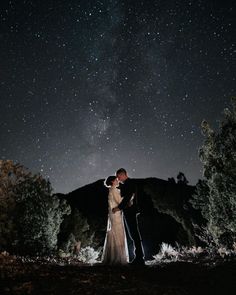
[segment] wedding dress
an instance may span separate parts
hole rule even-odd
[[[129,259],[128,256],[128,251],[127,242],[124,225],[123,215],[123,211],[118,211],[114,213],[112,212],[112,208],[117,207],[122,199],[120,194],[120,190],[113,186],[109,188],[108,203],[108,217],[107,230],[103,250],[102,259],[102,263],[107,264],[127,264]]]

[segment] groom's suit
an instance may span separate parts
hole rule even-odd
[[[127,178],[124,183],[119,186],[121,193],[122,200],[118,207],[121,210],[123,210],[127,226],[128,226],[129,232],[134,242],[135,248],[135,256],[134,262],[141,263],[145,262],[144,261],[144,254],[140,235],[138,227],[137,217],[138,211],[137,187],[137,185],[133,179]]]

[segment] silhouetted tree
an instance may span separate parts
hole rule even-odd
[[[187,185],[189,182],[183,172],[179,172],[177,176],[177,184],[180,184]]]

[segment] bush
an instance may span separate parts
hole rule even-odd
[[[31,254],[29,255],[51,253],[57,249],[57,238],[64,215],[70,213],[70,208],[65,201],[60,201],[56,196],[52,196],[52,190],[50,182],[38,174],[32,174],[26,168],[21,165],[12,163],[13,161],[6,161],[0,160],[0,224],[0,249],[5,250],[19,254]]]
[[[92,247],[88,246],[84,248],[81,248],[81,249],[77,257],[81,262],[88,263],[96,263],[100,253],[98,252],[100,251],[95,251]]]
[[[95,233],[90,227],[87,219],[78,209],[74,209],[69,216],[66,217],[61,227],[60,238],[59,237],[60,243],[60,250],[67,256],[73,256],[78,254],[82,248],[85,248],[89,246],[94,246],[93,240]]]

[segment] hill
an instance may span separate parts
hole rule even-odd
[[[188,201],[195,191],[195,187],[182,183],[176,183],[173,179],[165,180],[154,178],[147,178],[145,179],[135,179],[138,190],[138,196],[141,212],[138,217],[140,230],[142,236],[146,259],[150,258],[159,250],[159,246],[163,242],[173,245],[177,242],[178,244],[188,246],[200,243],[194,233],[193,223],[202,223],[203,221],[199,212],[193,209]],[[104,185],[103,179],[77,189],[67,194],[59,194],[58,196],[67,200],[72,209],[72,213],[64,221],[59,239],[61,244],[65,244],[72,235],[74,240],[83,244],[89,244],[95,247],[102,247],[105,235],[107,219],[107,200],[108,190]],[[77,224],[81,224],[79,229]],[[82,223],[81,219],[85,220]],[[130,246],[132,241],[129,241]]]

